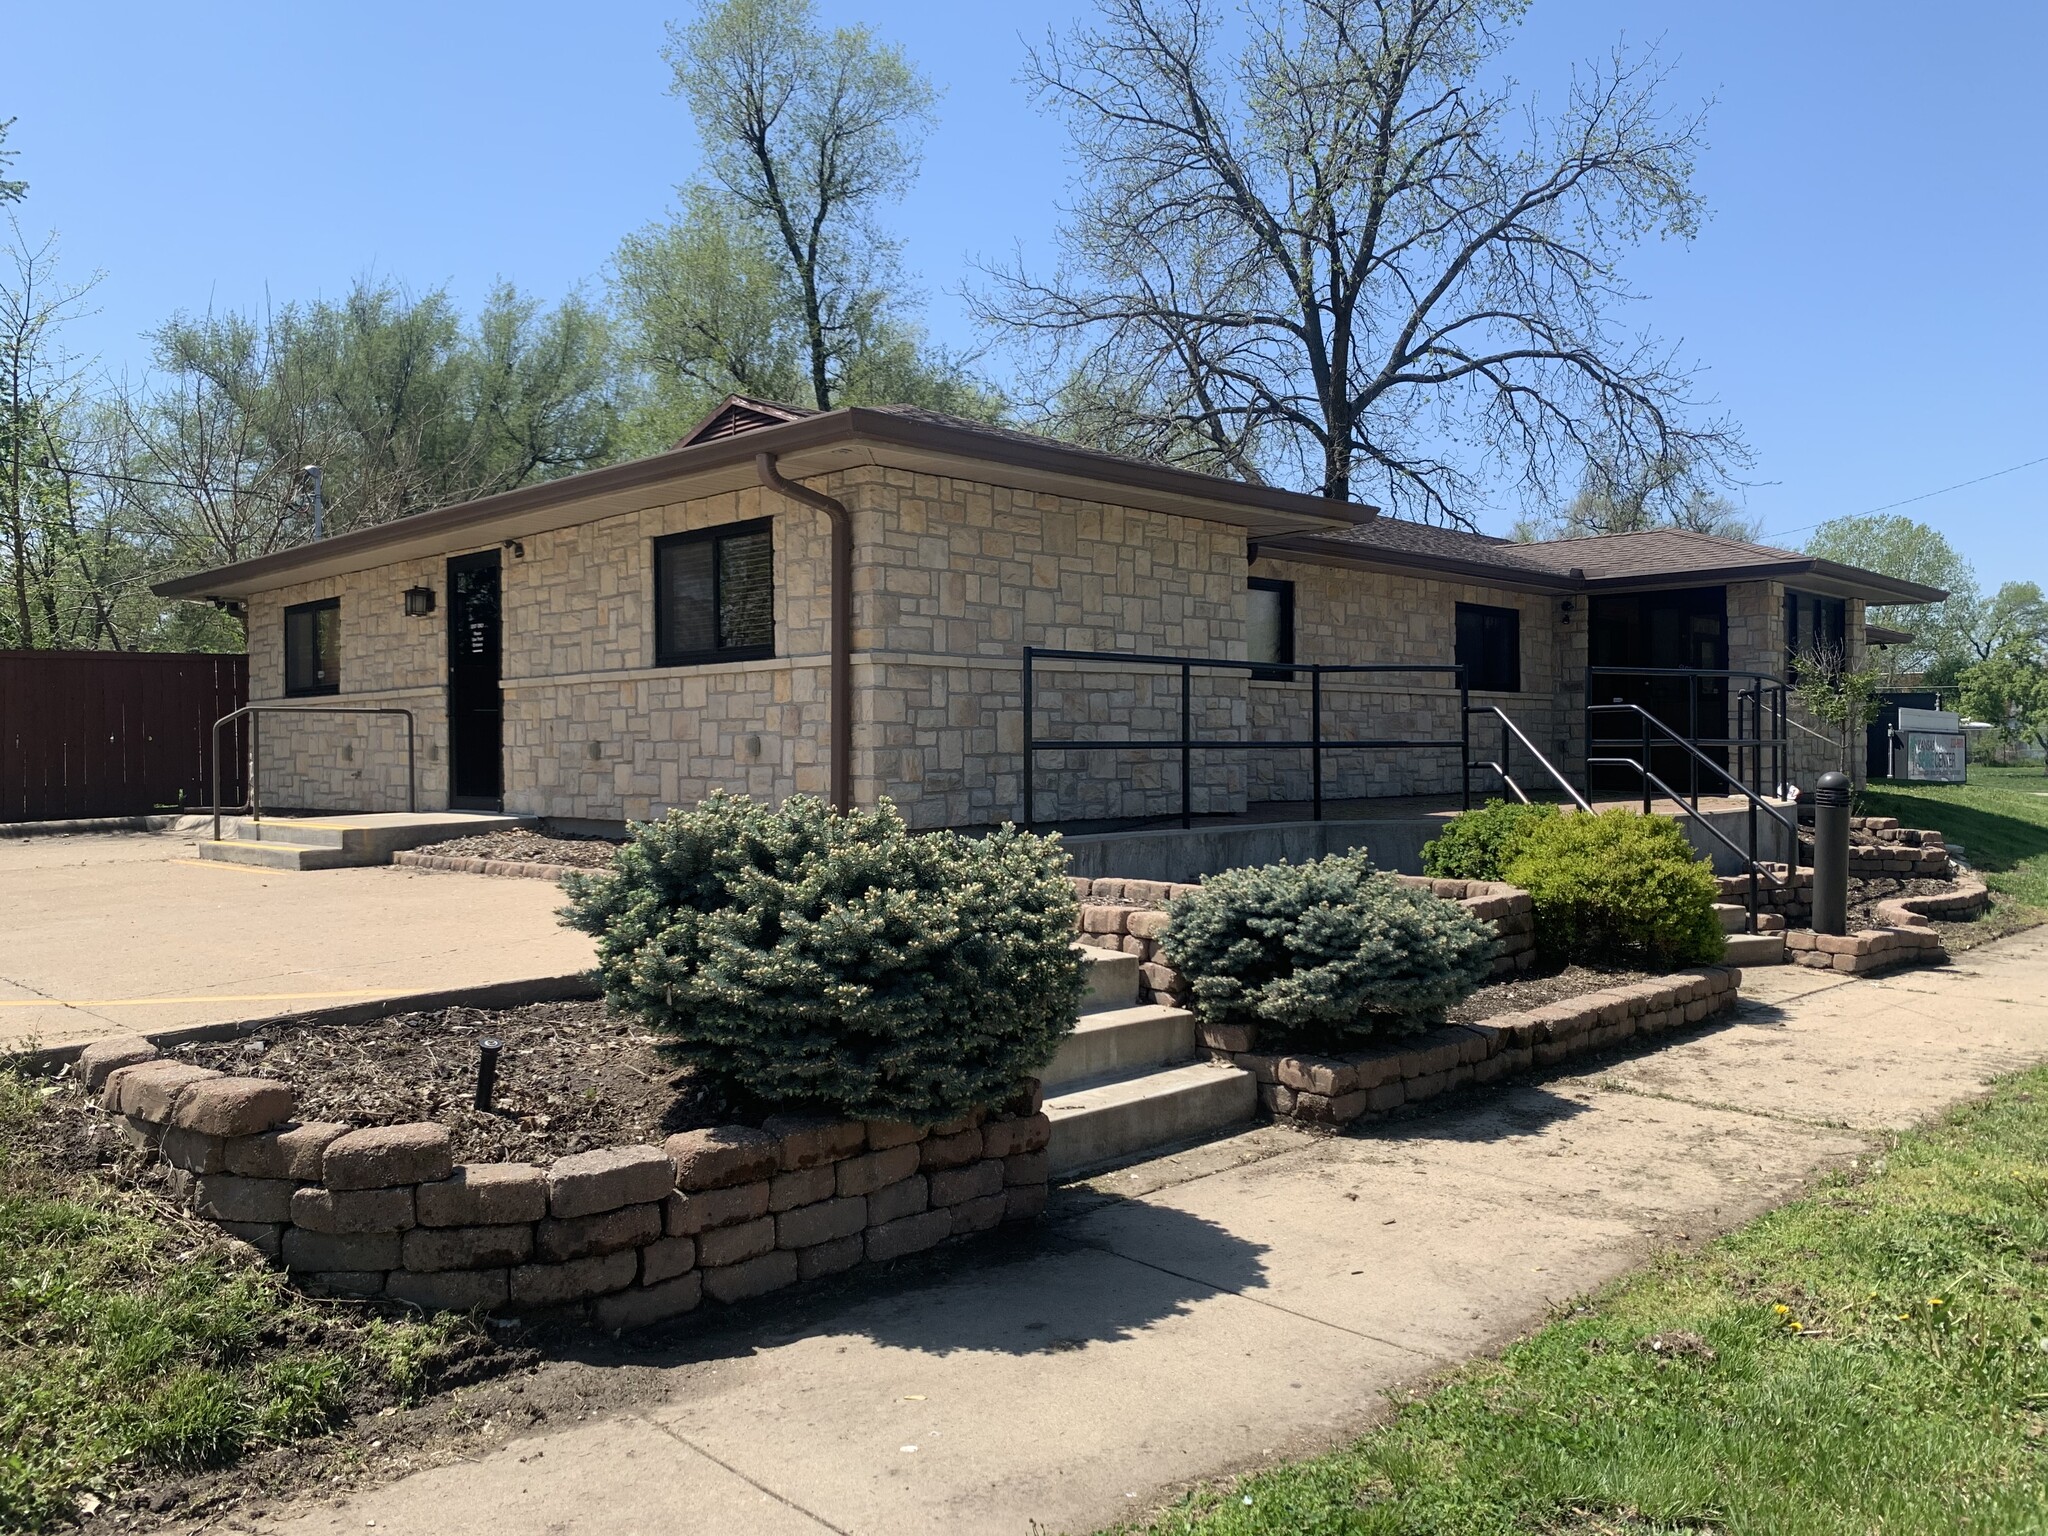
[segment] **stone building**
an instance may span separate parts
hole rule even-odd
[[[1182,812],[1182,710],[1199,745],[1186,753],[1189,814],[1240,813],[1312,795],[1315,753],[1286,743],[1320,737],[1325,798],[1460,794],[1473,757],[1499,758],[1500,714],[1520,731],[1507,766],[1527,788],[1550,788],[1532,747],[1574,780],[1632,795],[1628,770],[1587,765],[1638,740],[1640,718],[1609,704],[1639,704],[1722,763],[1774,716],[1793,652],[1817,639],[1854,665],[1864,652],[1864,604],[1937,601],[1943,593],[1795,553],[1677,530],[1522,544],[1376,516],[1371,509],[1109,455],[903,407],[810,412],[734,398],[669,452],[374,526],[160,585],[161,595],[238,604],[247,615],[251,703],[313,710],[263,718],[258,768],[265,805],[330,811],[389,809],[405,801],[405,716],[325,713],[335,708],[409,711],[420,808],[483,807],[614,827],[725,788],[772,799],[803,790],[864,804],[888,794],[915,826],[985,827],[1026,814],[1026,647],[1095,655],[1031,658],[1030,791],[1038,824],[1123,821]],[[1840,758],[1813,722],[1792,721],[1780,781],[1806,782]],[[1696,761],[1668,742],[1649,761],[1671,783]],[[1181,669],[1135,656],[1238,664]],[[1060,739],[1141,743],[1062,750]],[[1474,791],[1500,792],[1491,770],[1479,769]],[[1317,674],[1331,664],[1389,670]]]

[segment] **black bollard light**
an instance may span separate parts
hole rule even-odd
[[[493,1108],[493,1100],[498,1059],[503,1045],[502,1040],[486,1038],[480,1041],[480,1056],[478,1066],[474,1102],[475,1110],[489,1113]]]
[[[1844,773],[1832,772],[1821,775],[1815,789],[1814,872],[1812,926],[1816,934],[1842,935],[1846,932],[1848,859],[1851,781]]]

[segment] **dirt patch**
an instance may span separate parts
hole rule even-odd
[[[591,836],[565,834],[545,824],[537,828],[501,830],[471,835],[421,847],[417,851],[425,854],[515,862],[538,863],[583,869],[607,869],[622,841]]]
[[[250,1038],[179,1047],[177,1057],[237,1075],[279,1078],[293,1084],[299,1120],[330,1120],[365,1126],[429,1120],[449,1126],[458,1160],[546,1162],[566,1154],[619,1145],[657,1144],[669,1134],[745,1119],[717,1093],[665,1058],[657,1038],[628,1021],[609,1016],[599,1001],[567,1001],[503,1010],[456,1008],[328,1027],[283,1021]],[[486,1037],[503,1041],[492,1111],[480,1112],[473,1105],[481,1043]]]
[[[1851,931],[1859,927],[1883,926],[1885,920],[1876,910],[1879,902],[1904,897],[1954,894],[1960,887],[1956,881],[1923,878],[1861,877],[1847,881],[1847,925]]]
[[[1658,979],[1655,973],[1629,969],[1606,970],[1573,964],[1558,970],[1526,974],[1484,986],[1446,1012],[1448,1023],[1475,1023],[1635,982]]]

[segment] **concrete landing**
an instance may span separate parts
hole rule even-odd
[[[201,859],[282,870],[310,870],[390,864],[394,852],[465,836],[532,825],[535,818],[500,814],[445,811],[441,812],[358,814],[319,817],[235,817],[232,832],[224,823],[222,841],[203,840],[199,850]]]

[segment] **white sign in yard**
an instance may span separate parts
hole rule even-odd
[[[1921,730],[1902,730],[1904,744],[1905,778],[1911,782],[1946,783],[1960,784],[1966,781],[1966,739],[1962,733]]]

